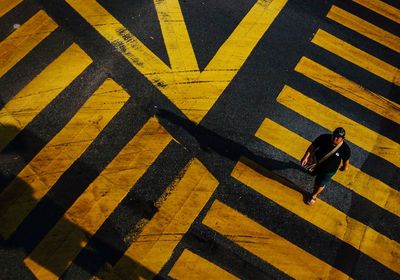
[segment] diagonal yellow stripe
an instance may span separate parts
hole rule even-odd
[[[377,205],[387,210],[400,217],[400,193],[379,180],[363,172],[354,166],[350,165],[350,169],[345,172],[339,172],[332,178],[342,185],[350,189],[371,201]],[[256,133],[257,137],[270,144],[298,160],[300,160],[306,150],[311,143],[305,139],[269,119],[266,118]],[[296,146],[292,144],[296,142]]]
[[[277,98],[278,102],[294,111],[331,131],[332,131],[339,126],[345,127],[346,131],[346,136],[349,141],[357,145],[365,150],[375,154],[380,157],[392,163],[398,167],[400,167],[400,156],[399,158],[400,145],[388,138],[346,117],[323,105],[304,95],[291,87],[285,85],[283,89]]]
[[[388,32],[383,29],[376,26],[336,6],[332,6],[332,7],[327,16],[329,18],[375,41],[395,51],[400,52],[400,38]]]
[[[378,0],[352,0],[355,2],[377,13],[390,19],[395,22],[400,24],[400,10],[382,1]]]
[[[143,229],[121,259],[114,268],[114,272],[123,279],[139,279],[141,275],[145,274],[143,267],[157,275],[171,256],[175,248],[205,205],[217,187],[218,182],[200,162],[195,158],[189,165],[183,177],[162,204],[159,210],[149,222],[145,225]]]
[[[306,57],[302,57],[295,69],[296,71],[321,84],[352,100],[386,118],[400,124],[400,105],[366,89],[331,70]]]
[[[336,37],[332,35],[321,29],[319,29],[312,40],[313,43],[329,51],[374,74],[388,81],[397,85],[400,85],[399,74],[399,69],[367,53]]]
[[[11,68],[25,56],[52,32],[57,28],[57,24],[42,10],[41,10],[4,40],[0,42],[0,77],[7,73]]]
[[[0,2],[0,17],[4,17],[3,16],[10,11],[20,3],[24,0],[3,0],[1,1]]]
[[[290,276],[296,279],[349,279],[350,277],[338,270],[334,268],[297,246],[240,213],[217,200],[216,200],[211,207],[203,221],[204,224],[223,235],[255,255],[259,257]],[[263,185],[266,190],[268,185]]]
[[[175,263],[168,275],[174,279],[182,279],[186,278],[202,280],[207,279],[223,279],[230,280],[239,279],[223,269],[203,258],[194,253],[187,249],[185,249],[179,258]]]
[[[398,257],[400,253],[400,247],[398,243],[390,239],[371,228],[352,218],[323,201],[319,199],[310,211],[310,206],[303,203],[303,195],[291,188],[279,182],[269,178],[256,171],[240,161],[235,167],[231,175],[235,178],[251,188],[307,221],[311,223],[351,245],[355,248],[396,272],[400,273],[400,260]],[[263,167],[257,167],[258,170]]]
[[[68,49],[49,65],[32,81],[4,106],[0,111],[0,131],[2,135],[0,139],[0,151],[17,135],[19,131],[23,129],[59,94],[93,61],[74,43]]]
[[[0,195],[0,225],[1,223],[0,234],[6,240],[16,228],[61,176],[82,154],[94,140],[128,99],[129,95],[118,85],[113,80],[106,80],[102,86],[94,93],[77,113],[59,133],[47,144],[17,176],[17,177]],[[29,190],[24,188],[25,184],[29,186]]]
[[[24,262],[38,279],[58,279],[71,262],[77,255],[121,201],[173,138],[160,126],[155,118],[151,118],[145,125],[121,151],[114,159],[89,186],[73,205],[69,209],[62,218],[46,236],[30,255],[26,258]]]

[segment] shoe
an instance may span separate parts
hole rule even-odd
[[[316,202],[316,198],[310,198],[307,202],[308,205],[312,205]]]

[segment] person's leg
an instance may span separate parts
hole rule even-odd
[[[315,179],[315,186],[310,198],[307,202],[307,204],[311,205],[315,203],[318,195],[323,191],[325,187],[329,182],[334,173],[324,173],[322,174],[317,174],[316,178]]]

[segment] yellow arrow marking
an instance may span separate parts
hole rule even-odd
[[[235,76],[258,42],[287,2],[287,0],[259,0],[252,8],[221,47],[202,73],[198,72],[197,65],[180,9],[177,0],[169,0],[155,1],[172,68],[172,70],[166,65],[100,5],[94,0],[81,1],[77,0],[66,0],[83,17],[104,37],[123,54],[132,65],[136,68],[193,121],[198,122],[203,118]],[[173,23],[168,20],[173,19],[179,21]],[[187,57],[180,61],[183,55]]]

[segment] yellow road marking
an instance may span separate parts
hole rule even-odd
[[[0,2],[0,17],[2,17],[7,13],[10,11],[20,3],[23,1],[21,0],[3,0],[1,1]]]
[[[381,207],[400,217],[400,193],[379,180],[363,172],[350,164],[350,168],[345,172],[339,172],[334,176],[334,180],[364,197]],[[256,136],[269,144],[274,146],[284,152],[300,161],[306,149],[312,143],[269,119],[266,118],[256,133]],[[296,146],[292,144],[296,142]]]
[[[197,65],[194,60],[194,51],[189,49],[191,45],[188,36],[185,23],[176,0],[155,1],[161,24],[163,34],[173,69],[172,70],[166,65],[100,5],[94,0],[81,1],[77,0],[67,0],[68,3],[117,49],[122,53],[131,64],[135,67],[148,79],[168,98],[192,120],[199,123],[235,76],[258,42],[287,2],[287,0],[259,0],[252,8],[219,50],[202,73],[197,72]],[[169,19],[177,19],[182,22],[168,22]],[[185,60],[179,61],[184,54],[188,54]],[[183,68],[183,71],[175,71]]]
[[[0,223],[2,226],[0,232],[4,239],[7,239],[20,223],[29,213],[61,176],[82,154],[94,140],[128,99],[129,95],[117,84],[111,80],[106,80],[102,86],[93,94],[78,112],[60,132],[46,145],[18,175],[16,179],[0,194]],[[24,188],[25,185],[29,185],[29,189]]]
[[[114,272],[123,279],[139,279],[140,275],[145,274],[144,268],[156,274],[161,270],[172,254],[174,249],[180,241],[216,189],[218,182],[200,162],[196,159],[190,163],[186,172],[181,180],[172,191],[153,218],[145,225],[142,231],[134,242],[126,252],[124,256],[114,267]],[[135,263],[139,264],[137,267]]]
[[[240,161],[235,167],[232,173],[232,176],[246,185],[307,221],[342,240],[367,255],[396,272],[400,272],[400,247],[398,243],[390,239],[371,228],[352,218],[341,212],[322,200],[318,200],[311,210],[303,201],[303,195],[289,187],[279,182],[264,176]]]
[[[325,106],[302,94],[296,90],[290,87],[285,85],[283,89],[277,98],[278,102],[305,117],[332,131],[338,126],[342,126],[346,128],[347,139],[365,150],[375,154],[392,163],[398,167],[400,167],[400,157],[398,156],[400,151],[400,145],[388,138],[379,134],[372,130],[344,116]]]
[[[184,279],[186,278],[202,280],[207,279],[239,279],[223,269],[205,259],[190,251],[185,249],[179,258],[176,262],[168,275],[174,279]]]
[[[327,16],[329,18],[375,41],[395,51],[400,52],[400,38],[391,33],[388,32],[383,29],[376,26],[336,6],[332,6],[332,7]]]
[[[57,24],[42,10],[41,10],[4,40],[0,42],[0,78],[6,73],[19,61],[52,32],[57,28]]]
[[[388,81],[397,85],[400,85],[400,81],[397,76],[399,71],[399,69],[367,53],[334,36],[321,29],[319,29],[312,40],[312,42],[328,51],[333,53],[370,72]]]
[[[371,10],[388,18],[395,22],[400,24],[400,10],[382,1],[378,0],[352,0],[355,2]]]
[[[173,139],[160,125],[155,118],[151,118],[144,126],[90,185],[68,210],[63,217],[46,236],[30,255],[25,259],[25,263],[38,279],[57,279],[64,271],[112,212],[168,144]]]
[[[295,69],[296,71],[321,84],[335,91],[367,108],[388,119],[400,124],[400,105],[366,89],[354,82],[317,63],[306,57],[302,57]]]
[[[74,43],[62,54],[49,65],[32,81],[4,106],[0,111],[0,128],[2,136],[0,139],[0,151],[17,135],[19,131],[23,129],[61,92],[93,61]]]
[[[296,279],[349,279],[350,277],[338,270],[334,268],[292,243],[231,208],[216,199],[203,221],[204,224],[223,235],[255,255],[259,257],[290,276]],[[268,189],[268,185],[264,185],[264,189]]]

